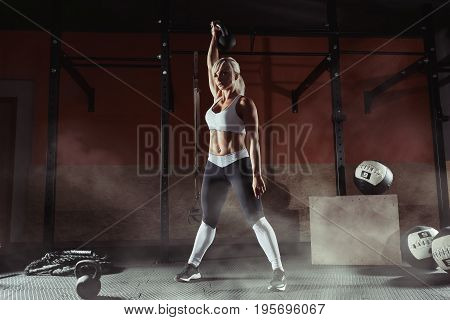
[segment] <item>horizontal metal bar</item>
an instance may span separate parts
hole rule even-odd
[[[233,34],[238,35],[272,36],[283,37],[323,37],[325,38],[332,35],[337,35],[341,37],[355,38],[366,37],[372,37],[376,38],[397,36],[397,32],[375,32],[353,31],[347,31],[333,32],[328,30],[328,28],[312,28],[295,30],[279,29],[274,28],[266,29],[259,29],[255,28],[249,29],[237,28],[233,28]],[[169,31],[172,33],[188,33],[205,34],[210,32],[207,28],[201,27],[197,27],[193,28],[191,27],[171,26]],[[420,38],[421,34],[419,30],[412,30],[402,34],[399,38]]]
[[[298,30],[293,30],[270,28],[272,29],[253,28],[249,29],[241,28],[233,28],[232,32],[236,35],[247,35],[251,34],[257,36],[263,36],[267,35],[278,36],[287,36],[285,37],[294,36],[321,36],[326,37],[330,33],[327,28],[319,27],[313,27],[308,29]],[[170,33],[194,33],[199,34],[210,33],[208,28],[201,27],[197,27],[175,26],[172,25],[169,29]]]
[[[96,61],[108,60],[109,61],[121,61],[126,62],[124,61],[135,62],[159,62],[160,60],[156,57],[151,58],[149,57],[111,57],[91,56],[86,58],[81,56],[66,56],[70,59],[74,61],[79,60],[88,60],[88,59]]]
[[[324,51],[320,52],[307,52],[309,51],[301,52],[273,52],[269,51],[263,52],[248,51],[250,52],[242,51],[231,51],[230,54],[237,55],[249,55],[280,56],[327,56],[329,53]],[[425,52],[419,52],[397,51],[377,51],[377,52],[358,50],[343,50],[339,53],[349,55],[365,55],[369,54],[374,55],[404,55],[423,56]],[[194,51],[184,50],[176,50],[171,52],[174,54],[181,54],[192,55]],[[207,55],[207,51],[199,51],[199,54]]]
[[[266,52],[234,51],[230,51],[229,54],[235,55],[239,55],[272,56],[327,56],[329,52]],[[171,52],[172,54],[187,55],[191,55],[195,52],[194,51],[184,50],[175,50]],[[199,54],[206,55],[208,51],[198,51]]]
[[[160,65],[140,64],[106,64],[102,63],[96,64],[89,63],[91,64],[82,64],[78,63],[80,64],[73,64],[74,67],[97,67],[99,66],[107,68],[155,68],[160,68]]]
[[[422,52],[418,52],[398,51],[376,51],[376,52],[360,50],[341,50],[340,52],[341,54],[352,55],[365,55],[369,54],[374,55],[407,55],[422,56],[426,53]]]

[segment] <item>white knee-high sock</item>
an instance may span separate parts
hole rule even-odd
[[[256,235],[258,241],[265,253],[272,266],[273,271],[274,269],[279,268],[284,271],[281,260],[277,239],[274,231],[270,224],[265,217],[263,217],[255,223],[252,227]]]
[[[212,243],[214,239],[216,233],[216,229],[211,227],[202,221],[197,233],[192,252],[190,257],[188,263],[192,264],[197,267],[200,263],[204,255],[209,247]]]

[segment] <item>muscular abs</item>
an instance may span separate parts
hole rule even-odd
[[[240,134],[238,133],[223,131],[210,130],[210,137],[209,152],[216,155],[225,155],[231,153],[236,152],[244,148],[245,148],[245,133]]]

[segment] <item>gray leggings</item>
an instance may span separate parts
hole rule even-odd
[[[206,163],[201,191],[201,202],[203,214],[202,221],[214,229],[217,226],[221,210],[226,199],[229,187],[231,185],[239,201],[248,223],[251,226],[264,216],[261,199],[257,199],[254,194],[252,186],[253,177],[251,161],[249,157],[245,157],[230,164],[222,168],[209,161]]]

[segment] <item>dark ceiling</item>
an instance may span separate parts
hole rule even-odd
[[[209,32],[208,22],[214,19],[222,19],[236,33],[296,34],[305,32],[310,33],[327,31],[326,0],[244,0],[212,1],[172,0],[170,4],[171,26],[172,31],[199,32]],[[61,0],[60,16],[63,31],[110,32],[159,32],[159,25],[161,0]],[[422,6],[431,1],[413,0],[376,0],[372,1],[356,0],[337,0],[339,30],[346,33],[365,33],[396,34],[419,19],[423,15]],[[38,28],[23,16],[48,29],[51,23],[52,0],[0,0],[0,29],[13,30],[37,29]],[[450,19],[450,4],[447,4],[433,16],[438,27],[447,26]],[[436,0],[431,2],[435,8],[450,0]],[[15,12],[9,5],[21,13]]]

